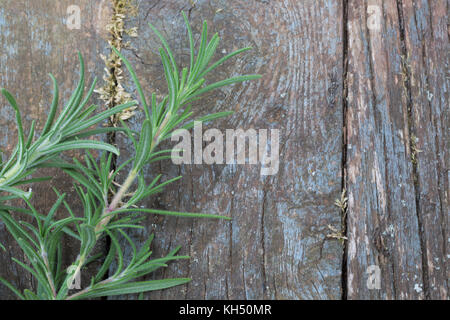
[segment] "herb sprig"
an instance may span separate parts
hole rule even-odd
[[[58,117],[56,115],[59,104],[59,90],[57,82],[54,76],[50,74],[53,84],[53,97],[49,114],[39,138],[34,140],[36,121],[32,122],[28,135],[25,137],[20,110],[16,101],[11,93],[2,87],[1,92],[15,111],[16,124],[18,132],[18,142],[9,159],[5,162],[1,161],[0,168],[0,191],[4,191],[18,197],[24,197],[28,199],[32,196],[30,191],[25,192],[16,186],[44,180],[42,178],[36,179],[26,179],[39,168],[52,166],[52,160],[57,159],[60,152],[77,149],[97,149],[119,154],[119,150],[115,147],[102,141],[89,140],[85,139],[94,135],[124,129],[107,127],[91,129],[112,115],[137,104],[136,100],[93,115],[97,108],[96,104],[86,107],[95,87],[97,80],[94,80],[87,94],[84,98],[85,76],[85,67],[82,55],[78,53],[80,64],[80,79],[76,89]],[[0,196],[0,201],[4,200]]]
[[[227,60],[249,49],[245,48],[230,54],[210,64],[219,42],[218,34],[214,34],[209,43],[206,20],[203,25],[200,44],[196,56],[192,31],[187,18],[183,12],[188,33],[191,53],[190,66],[179,71],[172,52],[163,36],[150,23],[150,28],[157,34],[163,46],[159,49],[169,93],[161,101],[157,101],[156,94],[152,94],[149,104],[131,63],[116,49],[112,48],[125,64],[134,82],[146,117],[139,132],[132,132],[123,121],[123,128],[104,128],[80,132],[116,113],[137,103],[133,102],[113,108],[90,118],[87,117],[94,109],[82,110],[88,99],[81,100],[81,91],[84,79],[83,75],[77,90],[57,121],[53,122],[54,106],[42,135],[34,144],[25,141],[18,115],[19,142],[15,156],[2,170],[4,178],[0,182],[0,189],[23,199],[29,207],[24,209],[0,205],[0,218],[24,252],[30,264],[26,264],[16,259],[14,261],[33,275],[38,284],[36,292],[26,289],[23,293],[0,277],[1,282],[9,288],[21,299],[62,299],[71,300],[137,293],[163,289],[186,283],[191,279],[183,278],[141,281],[140,278],[166,266],[168,262],[189,257],[176,255],[181,247],[175,248],[164,257],[151,260],[150,246],[153,240],[153,235],[141,246],[133,241],[124,230],[132,228],[143,228],[140,223],[147,213],[183,217],[230,219],[219,215],[177,212],[140,207],[141,201],[160,192],[169,184],[178,180],[181,176],[161,182],[162,174],[147,183],[143,169],[153,162],[168,159],[172,150],[158,150],[158,145],[179,128],[193,128],[191,103],[210,91],[223,86],[259,78],[259,75],[248,75],[231,78],[207,85],[205,76]],[[33,170],[43,166],[53,166],[61,168],[72,178],[83,210],[81,215],[74,212],[65,199],[66,194],[61,194],[55,189],[57,200],[48,213],[42,215],[29,201],[29,195],[12,188]],[[113,153],[119,153],[116,148],[105,143],[81,139],[107,130],[122,130],[130,140],[135,150],[135,155],[116,168],[112,164]],[[88,150],[82,162],[74,158],[72,163],[53,159],[56,153],[74,148],[103,149],[98,162]],[[71,291],[71,285],[89,263],[102,259],[101,266],[96,275],[92,277],[89,285],[77,292]],[[64,268],[62,261],[63,247],[60,240],[65,233],[80,244],[80,252],[69,268]],[[106,257],[93,254],[95,243],[106,237],[111,238],[111,246]],[[16,220],[12,213],[14,209],[34,217],[34,224]],[[232,112],[218,112],[194,120],[204,122],[228,116]],[[119,241],[121,236],[133,251],[131,259],[127,264],[124,258],[124,250]],[[125,170],[129,170],[122,185],[117,185],[115,178]],[[64,206],[70,217],[56,219],[56,213]],[[17,174],[6,174],[18,166]],[[6,95],[19,115],[14,102]],[[95,82],[88,95],[94,91]]]

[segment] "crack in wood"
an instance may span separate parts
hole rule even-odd
[[[423,231],[423,224],[420,212],[420,196],[418,174],[417,156],[418,150],[416,146],[416,140],[413,117],[413,106],[411,88],[411,71],[408,63],[408,58],[409,54],[406,46],[403,7],[403,0],[397,0],[397,7],[399,22],[400,38],[402,54],[402,78],[407,97],[407,113],[408,119],[407,123],[408,127],[409,145],[413,173],[416,212],[415,213],[417,217],[421,251],[422,253],[422,284],[426,299],[429,298],[429,286],[428,288],[429,278],[427,268],[427,253],[425,249],[424,238],[422,233]]]
[[[348,52],[349,48],[348,37],[348,0],[343,0],[342,27],[343,33],[342,37],[343,41],[343,53],[342,70],[343,68],[342,101],[343,115],[342,120],[343,124],[342,143],[342,153],[341,176],[341,192],[344,193],[347,188],[347,151],[348,145],[347,134],[348,124],[347,125],[348,117],[347,115],[348,111],[348,86],[347,82],[348,72]],[[348,250],[346,241],[344,241],[343,246],[341,284],[341,298],[346,301],[347,298],[347,258]],[[348,208],[346,208],[346,213],[342,218],[342,233],[344,237],[348,237],[347,232],[347,226]]]

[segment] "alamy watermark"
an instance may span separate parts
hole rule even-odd
[[[381,29],[381,22],[382,14],[381,7],[377,5],[368,5],[367,10],[368,17],[367,20],[367,28],[370,30],[376,31],[380,31]]]
[[[66,284],[68,288],[68,289],[72,290],[73,289],[77,289],[77,290],[81,289],[81,271],[80,271],[78,266],[74,265],[72,265],[67,268],[67,273],[72,276],[68,278]]]
[[[72,30],[76,29],[77,30],[81,29],[81,10],[79,6],[75,5],[69,5],[67,9],[67,18],[66,22],[68,30]]]
[[[368,289],[371,290],[380,290],[381,288],[381,270],[379,266],[375,265],[371,265],[367,268],[366,273],[368,274],[368,278],[366,284]]]
[[[172,153],[172,162],[177,165],[184,164],[227,164],[231,165],[236,164],[242,165],[247,164],[254,165],[261,164],[261,175],[274,175],[278,173],[279,167],[279,147],[280,131],[277,129],[270,129],[270,138],[268,129],[248,129],[244,131],[243,129],[226,129],[224,133],[217,129],[208,129],[203,133],[202,122],[195,122],[193,132],[193,140],[190,131],[183,129],[178,130],[173,133],[171,137],[172,141],[179,142],[174,147]],[[208,144],[203,148],[204,142]]]

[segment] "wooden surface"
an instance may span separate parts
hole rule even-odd
[[[207,126],[221,129],[280,129],[280,170],[275,176],[261,176],[259,165],[175,165],[169,162],[154,164],[148,171],[148,179],[162,172],[167,179],[181,174],[185,177],[143,205],[165,209],[217,213],[234,218],[231,222],[147,217],[145,230],[130,235],[140,242],[155,231],[154,253],[161,256],[179,244],[191,260],[171,264],[167,270],[154,274],[155,278],[178,276],[193,278],[188,285],[145,295],[152,299],[448,299],[449,138],[448,133],[448,0],[303,0],[255,0],[209,1],[166,0],[162,1],[137,1],[140,13],[126,22],[129,27],[138,27],[139,38],[124,38],[132,47],[123,51],[133,63],[147,93],[165,94],[164,76],[157,52],[160,43],[147,25],[150,21],[163,33],[183,66],[187,65],[189,51],[186,32],[180,11],[187,11],[195,33],[199,33],[202,20],[207,19],[211,34],[220,32],[219,56],[249,45],[255,48],[217,70],[209,81],[244,73],[261,73],[263,79],[221,89],[195,104],[196,115],[233,109],[234,115]],[[76,49],[84,53],[90,80],[94,74],[101,78],[104,66],[98,54],[108,54],[106,27],[109,1],[0,0],[0,41],[4,49],[0,61],[0,86],[10,89],[17,97],[28,125],[31,119],[44,119],[50,100],[51,85],[47,72],[55,74],[67,99],[77,79]],[[0,254],[0,275],[24,288],[31,285],[29,277],[16,269],[10,258],[21,254],[0,223],[0,240],[9,250]],[[12,110],[1,99],[0,148],[11,151],[16,135]],[[43,211],[51,206],[55,198],[48,183],[33,186],[36,205]],[[69,30],[65,24],[69,4],[81,7],[81,30]],[[367,284],[370,266],[380,267],[381,289],[372,289]],[[63,191],[70,191],[70,184],[62,174],[52,170],[54,185]],[[349,208],[345,216],[334,204],[345,188]],[[117,134],[116,143],[123,150],[119,162],[127,158],[130,143]],[[143,115],[138,112],[129,122],[131,127],[139,128]],[[124,72],[124,84],[129,92],[135,93],[129,74]],[[331,237],[333,229],[348,238],[343,243]],[[12,299],[4,287],[0,287],[0,298]],[[72,243],[68,245],[67,261],[75,252]]]
[[[448,44],[446,1],[383,1],[367,1],[381,9],[382,20],[378,29],[370,28],[365,7],[358,1],[348,1],[348,29],[347,118],[346,183],[349,201],[348,210],[347,293],[348,298],[390,299],[447,298],[448,289],[446,267],[448,254],[446,250],[448,219],[448,183],[445,142],[448,146],[447,124],[448,114],[448,84],[446,77],[445,54]],[[378,265],[383,273],[381,290],[368,290],[366,271],[370,265]],[[413,153],[417,161],[411,161]]]
[[[346,182],[349,200],[348,211],[348,232],[349,236],[347,261],[348,265],[347,292],[349,298],[417,298],[422,296],[413,289],[415,284],[422,285],[421,251],[415,201],[413,169],[409,147],[411,132],[408,126],[408,97],[403,66],[401,34],[397,4],[393,1],[387,1],[382,7],[382,1],[373,1],[372,4],[382,8],[385,21],[379,30],[370,30],[365,8],[359,5],[359,1],[349,1],[348,14],[348,41],[349,45],[347,82],[348,88],[347,111],[347,171]],[[383,275],[382,290],[369,290],[366,285],[366,269],[372,264],[380,267]]]

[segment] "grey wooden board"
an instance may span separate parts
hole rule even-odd
[[[424,275],[424,290],[427,298],[436,299],[448,299],[448,283],[450,276],[448,264],[450,239],[448,231],[449,207],[449,142],[449,94],[448,43],[448,1],[439,1],[403,1],[405,44],[408,55],[408,64],[410,72],[410,101],[412,112],[412,126],[415,133],[417,147],[420,151],[417,156],[417,183],[416,188],[417,212],[420,229]]]
[[[263,79],[217,90],[194,105],[196,115],[233,109],[234,115],[208,125],[203,129],[281,129],[280,170],[275,176],[262,177],[259,165],[175,165],[168,162],[158,163],[147,169],[147,180],[162,172],[166,180],[179,174],[185,177],[143,204],[148,207],[196,212],[216,213],[234,218],[231,222],[150,216],[144,221],[145,229],[131,234],[140,244],[154,231],[154,256],[163,255],[178,245],[182,246],[181,253],[190,255],[192,259],[173,263],[152,277],[192,277],[188,285],[145,295],[149,299],[387,299],[448,299],[448,170],[449,164],[448,109],[448,2],[444,0],[284,1],[202,0],[195,2],[171,1],[138,1],[139,15],[129,20],[129,26],[138,26],[139,38],[130,38],[132,48],[123,51],[135,67],[147,93],[156,92],[159,97],[166,93],[164,76],[157,52],[160,43],[146,23],[151,21],[167,38],[182,66],[187,66],[189,53],[186,32],[180,11],[185,9],[197,36],[204,18],[208,21],[210,33],[218,32],[222,40],[218,50],[218,57],[249,44],[255,48],[217,70],[208,80],[212,81],[243,73],[261,73]],[[4,50],[0,60],[0,86],[8,88],[16,95],[28,125],[31,119],[43,120],[50,101],[51,83],[46,74],[51,71],[59,81],[66,101],[77,79],[76,49],[80,49],[85,57],[90,75],[103,76],[103,64],[98,53],[108,53],[104,29],[108,21],[108,1],[0,1],[0,37]],[[17,269],[9,258],[23,256],[0,223],[0,240],[9,250],[0,253],[0,275],[23,288],[33,286],[29,276]],[[35,185],[35,204],[44,212],[55,200],[51,185],[70,193],[72,184],[58,170],[39,173],[54,175],[53,183]],[[1,99],[1,147],[9,152],[14,145],[16,135],[12,110]],[[66,8],[74,4],[81,8],[81,30],[68,30],[65,24]],[[344,222],[334,203],[345,186],[349,200],[347,218]],[[381,289],[372,289],[367,284],[370,266],[380,267]],[[348,240],[343,247],[338,240],[326,238],[331,233],[328,224],[340,231],[343,221]],[[129,141],[118,135],[117,144],[122,150],[120,163],[132,153]],[[66,262],[72,261],[77,245],[67,242]],[[135,129],[139,129],[143,116],[140,112],[128,122]],[[129,74],[124,72],[125,84],[129,92],[135,93]],[[411,161],[413,136],[417,138],[416,164]],[[1,285],[0,298],[13,299],[12,295]],[[380,13],[380,29],[372,29],[376,12]]]
[[[445,1],[367,1],[367,6],[361,6],[361,1],[348,1],[348,99],[346,184],[349,192],[348,224],[347,287],[347,298],[364,299],[412,299],[423,298],[446,299],[448,290],[446,264],[448,253],[446,249],[448,221],[448,180],[444,162],[448,137],[445,133],[448,122],[448,84],[445,79],[445,58],[448,47],[448,37],[446,26],[447,13]],[[367,285],[368,275],[366,270],[372,266],[381,268],[381,290],[372,290]],[[373,17],[377,15],[369,6],[379,8],[379,27],[373,24]],[[417,166],[411,159],[414,152],[417,159]],[[429,93],[437,95],[428,103]]]
[[[220,90],[200,101],[193,109],[197,115],[228,110],[235,111],[233,116],[208,125],[223,131],[228,128],[281,129],[280,170],[275,176],[261,176],[259,165],[190,165],[178,166],[167,163],[154,165],[149,172],[149,178],[158,173],[168,173],[167,177],[183,175],[183,179],[169,187],[162,195],[147,202],[147,206],[183,211],[216,213],[234,218],[232,222],[191,220],[172,218],[149,217],[146,231],[136,235],[137,240],[155,230],[155,255],[162,255],[178,245],[182,246],[181,253],[191,255],[191,260],[172,264],[168,270],[154,275],[158,277],[192,276],[193,281],[181,289],[176,288],[147,295],[153,299],[169,299],[178,298],[201,299],[338,299],[341,295],[341,270],[342,248],[338,241],[326,241],[329,224],[339,229],[341,222],[339,210],[333,204],[341,189],[342,95],[342,4],[325,1],[271,1],[198,1],[192,9],[184,0],[154,3],[141,1],[140,13],[135,22],[139,32],[139,39],[132,42],[134,49],[125,52],[134,65],[147,93],[165,91],[164,77],[157,52],[160,43],[147,25],[150,21],[166,36],[178,59],[186,65],[189,53],[186,31],[180,11],[187,10],[195,33],[199,35],[202,19],[208,21],[212,34],[217,31],[222,40],[218,50],[218,57],[242,47],[253,46],[253,50],[221,68],[210,77],[209,82],[244,73],[258,73],[264,75],[260,81],[249,82]],[[132,119],[133,126],[138,129],[141,118]],[[129,154],[122,153],[124,160]]]

